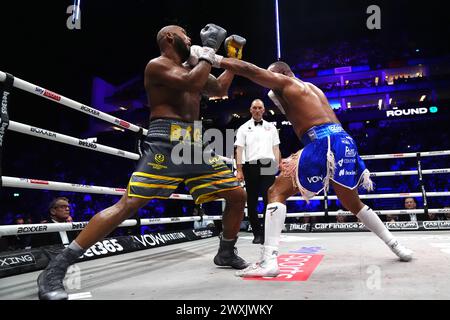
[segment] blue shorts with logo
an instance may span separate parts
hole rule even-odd
[[[340,124],[331,123],[313,127],[302,136],[301,140],[305,147],[299,153],[296,181],[300,190],[305,192],[308,198],[320,192],[329,185],[329,179],[349,189],[353,189],[359,186],[363,180],[363,174],[367,174],[367,182],[371,181],[368,177],[369,173],[363,161],[359,156],[355,142],[351,136],[342,128]]]

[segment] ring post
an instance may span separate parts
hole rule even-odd
[[[421,164],[421,153],[419,152],[417,152],[417,168],[419,179],[419,185],[422,193],[423,201],[424,213],[427,214],[428,214],[428,207],[426,191],[425,190],[423,178]]]
[[[8,107],[10,103],[10,99],[11,91],[13,87],[14,80],[14,76],[8,73],[4,73],[6,74],[6,78],[4,79],[4,83],[3,88],[1,92],[1,100],[0,123],[0,178],[2,175],[2,168],[1,168],[3,149],[3,145],[4,139],[9,123]],[[0,189],[2,186],[2,179],[0,179]]]
[[[324,212],[325,222],[329,223],[329,219],[328,210],[329,212],[328,205],[328,196],[326,188],[324,190]]]

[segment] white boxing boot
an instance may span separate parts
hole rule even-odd
[[[245,269],[237,271],[235,276],[244,277],[276,277],[280,272],[277,259],[278,254],[277,247],[265,246],[262,253],[261,261],[250,265],[250,266]]]
[[[393,239],[387,244],[392,251],[393,252],[399,257],[401,261],[407,262],[411,260],[413,255],[413,251],[405,247],[398,242],[397,239]]]

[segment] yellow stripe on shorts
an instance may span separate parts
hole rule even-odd
[[[209,186],[219,184],[233,181],[237,181],[238,180],[234,177],[231,178],[230,178],[214,181],[212,182],[199,185],[191,189],[190,190],[191,195],[195,190],[202,188],[205,188]]]
[[[228,174],[229,172],[231,175],[231,171],[229,170],[226,170],[212,174],[205,175],[192,178],[185,180],[185,184],[187,184],[192,181],[203,179],[204,179],[220,175]]]

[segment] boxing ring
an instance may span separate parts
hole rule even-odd
[[[401,242],[416,253],[411,263],[400,263],[379,238],[368,232],[348,233],[320,232],[321,225],[305,230],[302,225],[289,230],[282,234],[279,262],[282,273],[276,278],[244,279],[234,276],[234,270],[221,268],[214,265],[212,260],[217,251],[219,241],[210,230],[204,230],[204,234],[193,241],[175,243],[165,246],[106,256],[78,263],[70,269],[65,279],[70,299],[90,299],[101,300],[118,299],[181,300],[247,300],[356,299],[450,299],[450,231],[450,220],[438,223],[406,224],[386,223],[390,230],[410,230],[395,234]],[[146,134],[147,130],[78,102],[0,71],[0,81],[10,84],[4,90],[2,102],[1,142],[6,129],[17,132],[133,160],[139,160],[139,154],[107,146],[9,120],[7,116],[8,95],[13,87],[29,92],[131,131]],[[422,176],[434,174],[449,174],[450,168],[422,169],[422,157],[450,156],[450,150],[438,151],[360,156],[365,160],[417,158],[417,170],[380,172],[372,172],[370,177],[405,176],[418,175],[420,192],[409,193],[363,194],[360,199],[422,197],[425,208],[412,210],[375,210],[376,214],[450,213],[450,209],[438,208],[429,208],[427,198],[432,197],[444,197],[450,195],[448,191],[426,192]],[[52,190],[99,194],[122,195],[127,189],[28,178],[1,176],[2,187]],[[37,299],[36,280],[40,270],[0,278],[0,299]],[[0,236],[81,230],[88,222],[0,226]],[[200,221],[203,217],[193,216],[125,220],[119,227],[129,227],[156,224]],[[251,243],[252,237],[242,231],[237,245],[240,255],[251,262],[259,259],[259,247]],[[335,200],[336,196],[326,194],[312,199],[323,201],[324,211],[288,213],[286,217],[324,217],[334,216],[342,212],[328,210],[328,200]],[[174,194],[169,198],[184,201],[193,200],[190,195]],[[364,226],[359,223],[352,223],[355,229],[364,230]],[[221,216],[202,216],[206,219],[220,220]],[[1,265],[9,263],[4,255],[0,260]],[[287,201],[304,200],[294,196]],[[100,251],[98,245],[92,252]]]

